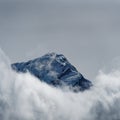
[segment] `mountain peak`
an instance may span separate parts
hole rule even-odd
[[[28,71],[33,75],[42,81],[43,81],[51,85],[56,86],[60,86],[64,85],[65,86],[69,86],[76,89],[76,88],[80,90],[84,90],[90,88],[90,87],[92,84],[89,80],[85,79],[82,74],[78,72],[76,68],[71,64],[63,54],[57,54],[53,52],[52,53],[48,53],[44,55],[41,57],[31,60],[27,62],[15,63],[11,65],[14,70],[18,72],[24,72],[24,73]]]

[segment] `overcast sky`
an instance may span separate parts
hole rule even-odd
[[[120,4],[119,0],[0,0],[0,46],[9,57],[11,60],[11,62],[24,61],[38,57],[46,53],[51,52],[55,52],[64,54],[68,58],[72,64],[76,66],[79,71],[89,79],[93,79],[97,73],[99,69],[100,69],[113,59],[120,56]]]

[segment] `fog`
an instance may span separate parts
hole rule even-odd
[[[28,73],[24,74],[20,73],[19,74],[12,71],[10,65],[10,61],[9,59],[1,49],[0,50],[0,104],[0,120],[118,120],[120,117],[120,83],[120,70],[118,69],[111,69],[111,72],[107,73],[104,72],[100,70],[97,75],[95,80],[93,82],[93,87],[89,90],[87,90],[83,92],[75,93],[69,90],[52,87],[40,81],[36,78]]]

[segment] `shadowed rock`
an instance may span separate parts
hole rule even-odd
[[[74,90],[76,91],[81,90],[89,89],[92,85],[92,83],[88,80],[84,78],[82,74],[78,72],[76,68],[72,65],[70,63],[65,57],[64,55],[60,54],[53,53],[49,53],[39,58],[34,59],[27,62],[15,63],[11,65],[14,70],[18,72],[24,72],[22,73],[29,72],[36,77],[42,81],[43,81],[51,85],[56,86],[68,86]]]

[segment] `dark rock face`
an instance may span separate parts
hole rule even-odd
[[[11,65],[14,70],[18,72],[22,72],[24,73],[28,71],[29,72],[42,81],[43,81],[51,85],[56,86],[69,86],[74,89],[74,88],[78,90],[82,90],[89,89],[92,85],[92,84],[89,80],[85,79],[81,73],[79,73],[75,67],[69,63],[69,62],[65,57],[65,56],[61,54],[49,53],[39,58],[32,60],[31,60],[27,62],[15,63]]]

